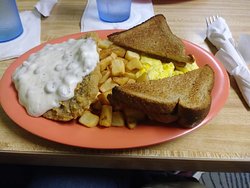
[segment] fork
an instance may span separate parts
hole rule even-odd
[[[216,15],[210,16],[205,18],[207,26],[208,27],[210,25],[220,17],[217,13]],[[238,49],[235,42],[233,38],[230,38],[229,40],[236,50],[238,51]]]
[[[219,18],[219,17],[218,13],[216,16],[210,16],[205,18],[206,20],[207,27]]]

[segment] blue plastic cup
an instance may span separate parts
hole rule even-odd
[[[0,42],[5,42],[14,39],[20,35],[22,34],[23,30],[22,24],[20,18],[18,10],[16,5],[16,1],[14,0],[0,0]]]
[[[108,22],[121,22],[127,20],[130,16],[131,4],[131,0],[96,0],[99,17],[102,20]]]

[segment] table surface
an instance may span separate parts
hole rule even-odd
[[[231,86],[228,99],[225,105],[215,118],[207,124],[189,134],[169,142],[162,143],[154,146],[133,149],[115,150],[101,150],[78,148],[52,142],[33,135],[16,125],[5,113],[0,107],[0,163],[42,165],[71,166],[114,168],[145,169],[154,170],[193,170],[216,171],[249,171],[250,167],[250,110],[245,103],[233,78],[229,78]],[[195,1],[173,0],[169,1],[153,0],[155,14],[164,14],[173,32],[178,36],[197,44],[207,50],[214,53],[215,49],[205,39],[206,26],[205,17],[218,14],[225,18],[232,32],[234,38],[237,40],[240,34],[250,34],[250,18],[249,14],[250,0],[227,1],[226,3],[221,0],[203,0]],[[86,5],[86,0],[59,0],[49,17],[41,19],[41,42],[47,41],[65,35],[80,32],[79,22]],[[28,10],[32,10],[37,0],[20,0],[16,2],[20,11]],[[14,59],[0,62],[0,75],[2,76],[7,67],[13,62]]]

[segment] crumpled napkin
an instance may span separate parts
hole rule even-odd
[[[215,55],[223,64],[225,68],[226,68],[230,75],[234,76],[238,86],[243,96],[249,107],[250,107],[250,72],[247,66],[246,62],[250,61],[249,51],[250,45],[250,35],[241,35],[238,46],[234,40],[231,33],[229,28],[225,20],[220,16],[218,19],[208,26],[207,31],[207,37],[212,44],[215,45],[218,51]]]
[[[43,16],[48,17],[50,15],[51,11],[56,3],[57,3],[57,0],[41,0],[37,2],[35,6],[35,7]]]
[[[40,14],[38,13],[34,10],[35,11],[26,11],[20,12],[20,17],[23,27],[23,32],[20,36],[13,40],[5,42],[0,43],[0,61],[17,57],[24,53],[35,46],[39,45],[40,43],[40,33],[41,23]]]
[[[154,12],[152,2],[151,0],[146,0],[140,1],[136,0],[132,0],[131,9],[131,14],[129,19],[123,22],[115,23],[111,23],[105,22],[99,19],[96,2],[96,0],[88,0],[86,7],[81,19],[81,32],[91,31],[95,30],[114,29],[128,29],[136,25],[137,25],[153,16],[154,16]]]

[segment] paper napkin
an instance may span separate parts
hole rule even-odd
[[[0,60],[3,60],[17,57],[24,53],[35,46],[39,45],[40,43],[40,33],[41,23],[40,14],[35,10],[33,11],[26,11],[20,12],[20,16],[23,27],[23,32],[20,36],[13,40],[6,42],[4,42],[0,43]]]
[[[115,23],[111,23],[105,22],[99,19],[96,2],[96,0],[88,0],[85,10],[83,13],[81,20],[81,31],[83,32],[95,30],[114,29],[128,29],[134,26],[139,24],[144,21],[148,19],[154,15],[153,5],[151,0],[146,0],[140,1],[136,0],[132,0],[131,9],[131,14],[129,19],[123,22]]]
[[[36,5],[35,4],[35,8],[44,16],[47,17],[51,14],[50,13],[54,6],[57,2],[57,0],[42,0],[38,1]]]
[[[241,35],[238,46],[233,38],[229,28],[225,20],[220,16],[216,21],[209,25],[207,29],[207,37],[212,44],[215,45],[218,51],[215,55],[223,64],[225,68],[226,68],[230,75],[234,76],[240,90],[245,100],[250,108],[250,72],[247,66],[246,62],[250,61],[249,51],[250,45],[250,35]]]
[[[249,51],[250,45],[250,35],[244,34],[242,34],[241,36],[240,34],[238,46],[238,51],[240,51],[241,56],[242,56],[247,64],[250,65],[250,55]]]

